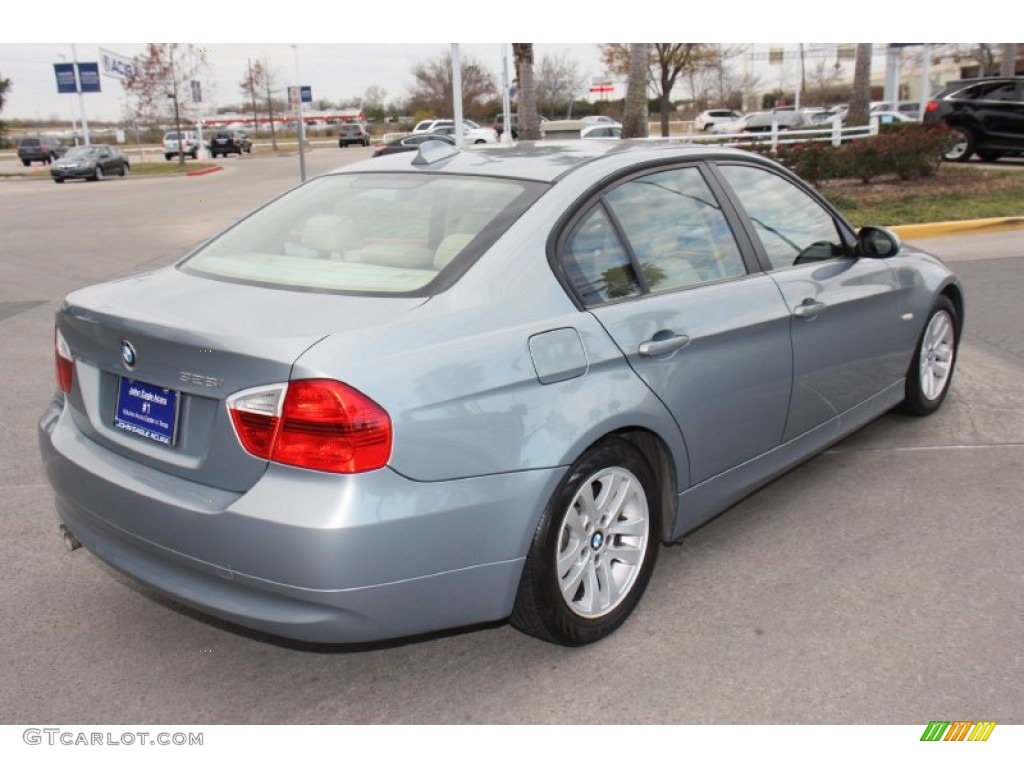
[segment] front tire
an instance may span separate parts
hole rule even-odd
[[[968,129],[960,127],[953,127],[951,131],[953,135],[952,144],[943,156],[946,160],[954,162],[967,162],[973,155],[975,151],[975,141],[973,135]]]
[[[907,375],[904,400],[900,407],[904,412],[918,416],[925,416],[935,412],[942,404],[949,390],[953,376],[958,348],[959,323],[955,306],[947,296],[941,296],[933,307],[921,336]]]
[[[579,646],[600,640],[615,631],[630,615],[643,595],[656,561],[660,528],[660,507],[655,476],[644,456],[629,441],[612,437],[594,446],[572,465],[544,511],[526,559],[510,622],[519,630],[544,640],[567,646]]]

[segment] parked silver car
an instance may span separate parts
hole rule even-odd
[[[544,640],[576,646],[603,638],[625,622],[644,593],[659,550],[779,475],[896,406],[920,416],[938,409],[950,388],[964,314],[962,285],[940,261],[873,227],[857,232],[815,191],[771,161],[741,151],[628,142],[570,142],[467,149],[427,141],[419,150],[356,163],[302,185],[229,228],[174,266],[75,291],[56,315],[55,355],[58,392],[38,423],[42,455],[66,539],[183,604],[268,633],[320,643],[369,641],[503,619]]]

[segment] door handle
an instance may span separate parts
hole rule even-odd
[[[690,337],[684,334],[678,335],[671,335],[664,338],[659,338],[660,333],[648,341],[642,342],[639,346],[639,355],[647,357],[656,357],[665,355],[674,352],[687,346],[691,341]]]
[[[827,305],[810,298],[806,298],[803,302],[794,309],[794,315],[799,318],[811,320],[816,317],[827,308]]]

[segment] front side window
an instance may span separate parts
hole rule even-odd
[[[669,291],[711,281],[742,276],[746,271],[740,252],[724,214],[699,170],[693,166],[644,176],[620,185],[608,193],[607,200],[623,231],[651,292]]]
[[[721,165],[720,170],[745,210],[772,268],[777,269],[849,256],[849,251],[843,241],[833,216],[808,194],[788,180],[767,170],[751,166]]]
[[[299,187],[236,225],[178,266],[185,272],[220,279],[286,288],[351,293],[422,295],[425,288],[450,264],[465,252],[467,259],[483,253],[546,188],[535,182],[478,177],[391,173],[385,174],[346,174],[321,177]]]

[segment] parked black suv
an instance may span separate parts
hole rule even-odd
[[[982,160],[993,161],[1005,155],[1024,152],[1024,77],[985,77],[950,82],[927,104],[923,122],[927,124],[946,124],[957,135],[955,143],[944,156],[948,161],[965,162],[977,153]]]
[[[219,154],[225,156],[232,153],[240,155],[244,152],[251,153],[252,149],[252,142],[245,133],[235,130],[223,129],[214,131],[211,135],[209,147],[211,157],[216,158]]]
[[[25,167],[29,166],[34,161],[48,164],[60,157],[67,151],[67,147],[58,140],[50,137],[24,137],[19,142],[17,150],[19,158]]]

